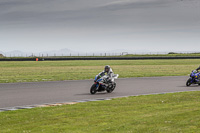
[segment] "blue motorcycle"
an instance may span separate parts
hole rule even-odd
[[[187,81],[186,84],[186,86],[189,86],[193,84],[197,84],[200,85],[200,79],[199,75],[200,77],[200,72],[199,72],[196,70],[195,70],[191,72],[190,77]]]
[[[109,93],[113,92],[116,87],[116,82],[115,84],[114,79],[117,79],[119,75],[117,74],[114,75],[112,79],[109,79],[109,77],[103,73],[101,75],[97,75],[95,78],[94,83],[91,88],[90,91],[91,94],[96,94],[96,92],[100,92],[107,91]]]

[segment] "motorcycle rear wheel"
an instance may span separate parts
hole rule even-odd
[[[112,89],[114,91],[116,87],[116,84],[115,81]]]
[[[96,84],[93,84],[90,90],[91,95],[92,94],[96,94],[97,90],[96,91],[96,87],[97,89]]]
[[[111,89],[107,90],[106,89],[107,93],[109,93],[113,92],[116,87],[116,83],[114,83]]]
[[[106,93],[111,93],[113,91],[109,89],[110,90],[105,90],[108,92]]]

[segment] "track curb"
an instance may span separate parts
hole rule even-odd
[[[72,101],[62,102],[50,103],[38,104],[34,105],[20,106],[12,107],[4,108],[0,108],[0,112],[13,111],[25,109],[31,109],[36,108],[51,107],[65,105],[71,105],[81,103],[87,102],[100,101],[110,100],[118,98],[123,98],[128,97],[139,96],[154,95],[165,94],[169,93],[167,94],[174,93],[187,92],[198,91],[196,90],[192,90],[188,91],[178,91],[170,92],[154,93],[144,94],[136,95],[120,96],[113,97],[103,98],[92,99],[78,100]]]

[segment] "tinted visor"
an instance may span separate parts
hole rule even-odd
[[[109,68],[105,68],[105,72],[109,72]]]

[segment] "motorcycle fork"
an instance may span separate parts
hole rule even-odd
[[[98,91],[100,86],[99,82],[98,84],[97,82],[98,86],[96,89]]]

